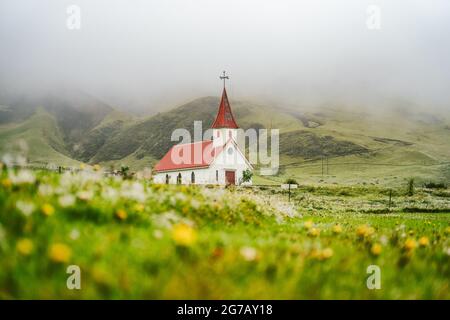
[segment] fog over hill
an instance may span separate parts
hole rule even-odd
[[[397,100],[407,101],[408,107],[426,110],[448,110],[450,98],[448,87],[450,80],[450,42],[444,40],[450,37],[450,3],[445,0],[429,2],[417,0],[350,0],[343,2],[328,0],[293,1],[183,0],[155,1],[64,0],[20,1],[7,0],[0,3],[0,95],[40,94],[64,87],[80,90],[124,111],[150,115],[175,105],[180,105],[202,96],[217,96],[222,88],[218,77],[223,68],[229,72],[231,79],[228,84],[230,96],[238,100],[248,99],[270,105],[289,104],[294,106],[332,104],[348,105],[375,110],[392,107]],[[81,28],[73,31],[67,28],[67,7],[77,5],[80,10]],[[368,5],[377,5],[381,18],[379,31],[367,28]]]

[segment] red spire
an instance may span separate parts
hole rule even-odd
[[[232,113],[230,105],[228,99],[225,87],[224,87],[222,96],[217,116],[211,128],[234,128],[234,129],[238,128],[238,126],[235,121]]]

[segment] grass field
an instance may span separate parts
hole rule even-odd
[[[450,191],[446,189],[416,189],[413,196],[407,196],[405,186],[391,190],[381,186],[334,186],[304,185],[294,191],[289,203],[286,192],[275,186],[229,189],[202,187],[154,185],[147,181],[104,177],[100,171],[83,171],[77,174],[59,174],[36,171],[15,171],[3,169],[1,174],[0,205],[0,299],[52,298],[61,299],[122,298],[155,299],[171,298],[240,299],[262,298],[277,299],[363,299],[450,299]],[[69,290],[66,285],[68,265],[78,265],[81,270],[81,290]],[[381,273],[381,290],[369,290],[366,284],[369,275],[366,268],[371,265],[379,266]]]

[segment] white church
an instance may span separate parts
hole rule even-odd
[[[253,170],[252,166],[246,158],[244,152],[240,150],[236,142],[238,126],[232,113],[227,94],[224,81],[224,87],[217,115],[212,125],[213,138],[209,140],[185,144],[178,144],[172,147],[156,165],[154,168],[155,174],[152,180],[156,183],[165,184],[205,184],[228,185],[238,185],[243,184],[243,175],[246,170]],[[220,78],[224,80],[229,78],[225,74]],[[251,184],[251,180],[244,183]]]

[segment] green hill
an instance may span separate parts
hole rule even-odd
[[[321,107],[277,107],[258,104],[251,101],[231,101],[235,117],[242,128],[267,128],[280,129],[280,168],[277,176],[255,177],[255,183],[280,183],[288,177],[293,177],[308,183],[384,184],[403,183],[406,178],[414,177],[421,181],[450,181],[450,123],[447,118],[438,115],[415,112],[401,108],[377,113],[358,108],[329,104]],[[178,128],[188,129],[192,134],[194,120],[202,121],[204,130],[209,128],[216,114],[219,102],[219,97],[203,97],[165,112],[144,118],[136,118],[120,112],[88,95],[72,93],[62,97],[48,96],[38,101],[43,108],[33,110],[32,116],[26,116],[25,109],[3,105],[0,109],[0,140],[4,151],[5,146],[24,137],[32,147],[28,155],[32,163],[58,162],[67,163],[87,162],[111,166],[126,164],[135,169],[151,166],[166,153],[175,142],[170,140],[171,133]]]

